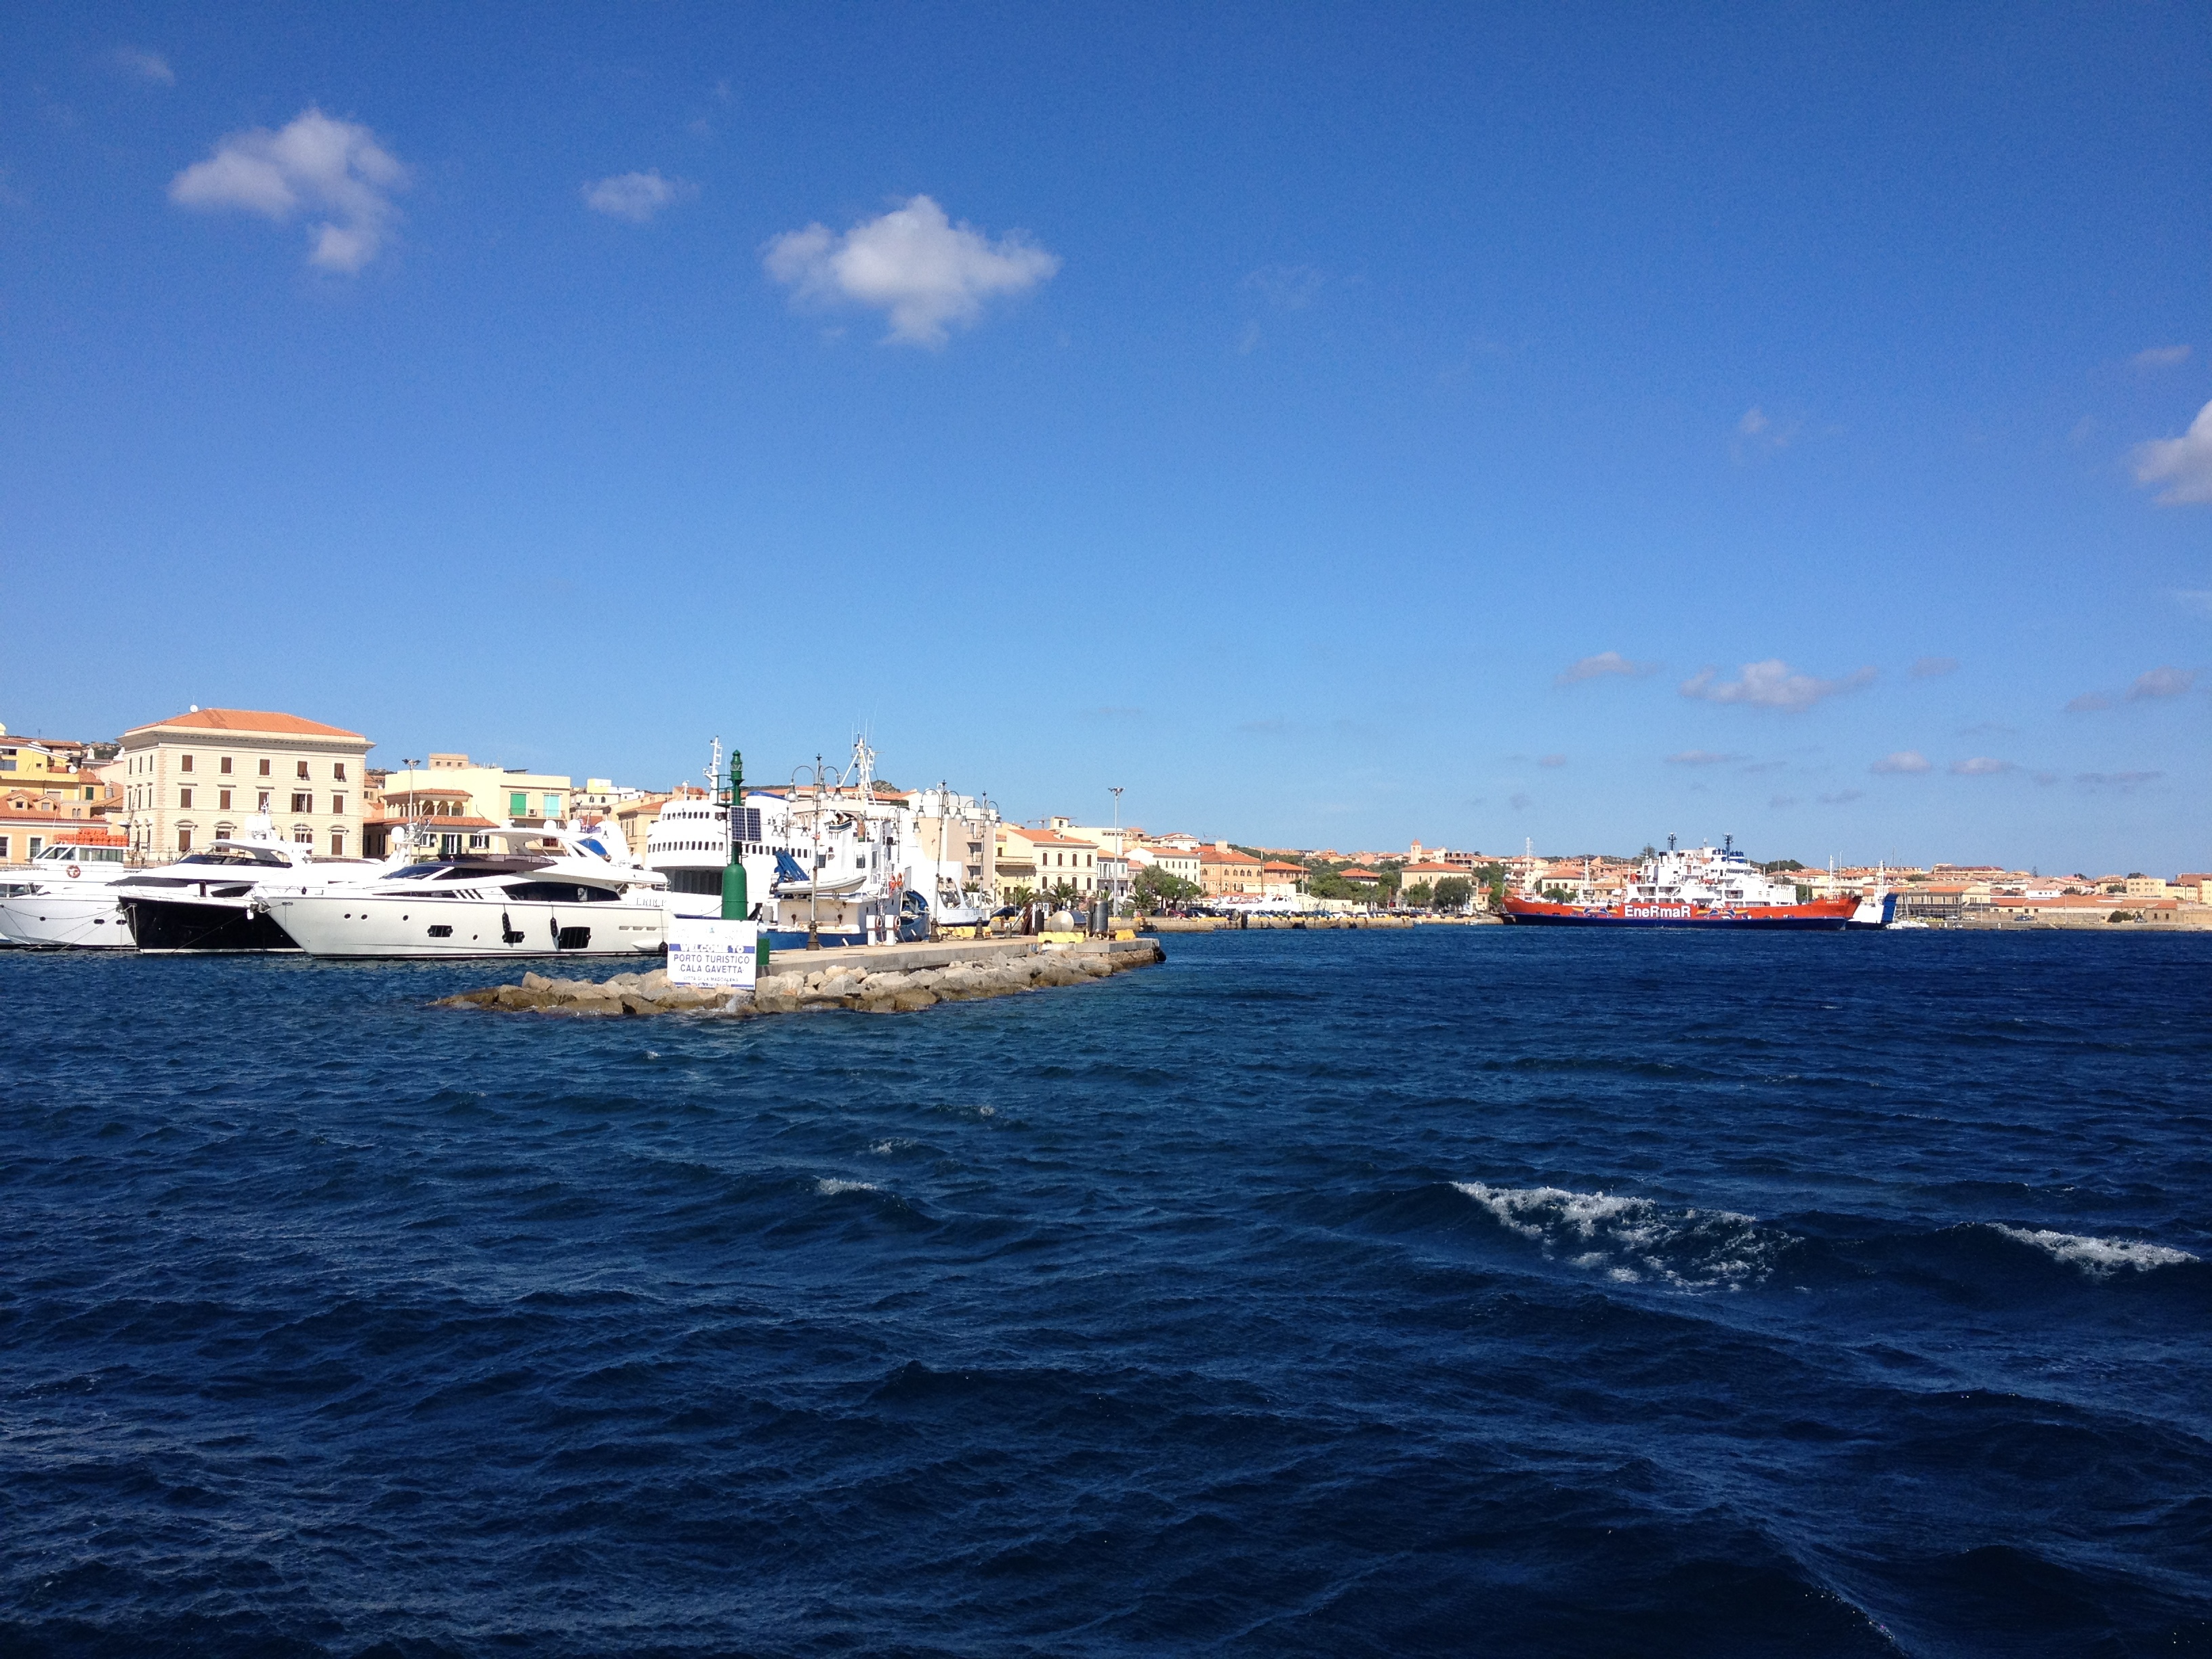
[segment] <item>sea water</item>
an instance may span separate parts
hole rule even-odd
[[[949,1654],[2136,1654],[2212,1644],[2212,937],[1601,934],[1441,927],[1415,932],[1174,937],[1166,965],[1078,988],[904,1014],[586,1020],[429,1007],[497,969],[252,958],[0,956],[9,1052],[0,1116],[0,1650],[10,1655]]]

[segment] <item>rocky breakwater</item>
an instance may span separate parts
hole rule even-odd
[[[896,951],[871,963],[857,951],[817,967],[812,963],[763,975],[750,993],[670,984],[665,970],[617,974],[605,981],[555,978],[528,972],[520,984],[463,993],[433,1006],[598,1017],[678,1013],[734,1018],[839,1008],[883,1013],[918,1012],[942,1002],[970,1000],[1083,984],[1164,959],[1156,942],[1144,940],[1061,945],[1024,945],[964,953],[935,965],[900,966]]]

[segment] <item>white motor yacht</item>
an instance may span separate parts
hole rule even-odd
[[[617,836],[550,823],[537,826],[514,824],[489,832],[507,852],[420,859],[361,885],[273,889],[253,901],[253,909],[311,956],[339,957],[622,957],[657,954],[666,947],[665,877],[633,860]]]
[[[130,948],[132,941],[112,888],[127,874],[125,844],[118,839],[113,845],[71,837],[43,849],[28,863],[0,866],[0,944],[40,948]]]
[[[369,881],[392,866],[387,860],[316,859],[307,844],[280,840],[269,817],[249,817],[238,836],[221,838],[166,866],[130,872],[114,883],[113,890],[137,949],[152,953],[213,953],[289,951],[299,947],[268,918],[252,908],[254,898],[270,885],[313,884],[320,887]]]

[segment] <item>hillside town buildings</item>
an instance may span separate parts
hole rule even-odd
[[[557,820],[611,824],[641,859],[659,816],[671,801],[699,800],[708,793],[695,782],[659,791],[477,762],[460,751],[434,752],[389,771],[366,766],[373,740],[351,730],[283,712],[197,708],[131,729],[114,743],[11,735],[0,725],[0,862],[21,861],[69,835],[94,845],[111,836],[137,863],[167,861],[265,816],[279,834],[328,857],[383,857],[401,824],[449,855],[489,848],[493,831],[513,821]],[[1493,887],[1614,899],[1645,854],[1487,853],[1411,841],[1405,850],[1267,848],[1178,830],[1154,836],[1138,825],[1082,823],[1064,814],[1024,824],[1005,822],[987,801],[941,787],[906,792],[877,781],[877,800],[904,804],[921,853],[972,890],[1008,902],[1020,896],[1127,902],[1148,871],[1209,906],[1379,907],[1458,897],[1455,878],[1467,880],[1480,908]],[[2045,874],[1988,864],[1811,867],[1780,860],[1764,867],[1795,884],[1802,900],[1892,891],[1899,917],[1944,925],[2069,925],[2123,919],[2153,927],[2212,926],[2212,872]]]

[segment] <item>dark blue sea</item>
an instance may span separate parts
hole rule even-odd
[[[432,998],[502,976],[487,967],[0,956],[0,1654],[29,1656],[944,1654],[2160,1655],[2212,1649],[2212,939],[1929,933],[1772,938],[1439,929],[1171,939],[1168,964],[1091,986],[906,1015],[588,1020],[431,1009]]]

